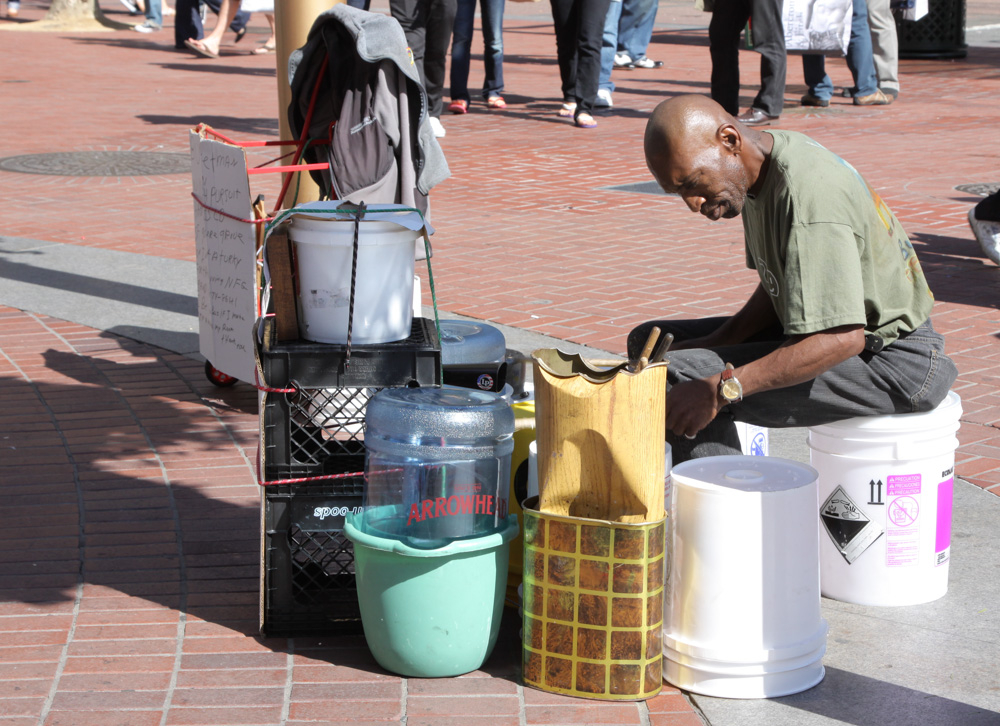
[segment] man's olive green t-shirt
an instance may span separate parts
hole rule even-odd
[[[763,185],[756,198],[748,198],[742,212],[745,235],[748,267],[757,271],[787,335],[807,334],[845,325],[863,324],[866,333],[879,335],[887,345],[927,320],[934,302],[911,243],[894,214],[852,166],[805,135],[787,131],[770,131],[774,144]]]

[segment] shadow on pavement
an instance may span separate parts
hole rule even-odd
[[[40,285],[57,290],[151,308],[167,312],[197,316],[197,297],[121,282],[98,279],[88,275],[54,270],[0,258],[0,279]],[[8,252],[4,254],[27,254],[24,252]]]
[[[931,290],[938,301],[966,304],[996,309],[1000,307],[1000,277],[995,266],[986,257],[977,242],[973,239],[950,237],[914,231],[910,236]],[[988,297],[983,297],[983,291],[992,288],[996,294]]]
[[[0,488],[6,523],[0,539],[0,601],[31,604],[72,603],[81,591],[84,610],[109,610],[108,622],[115,622],[114,612],[142,608],[122,594],[180,612],[185,619],[213,622],[256,640],[275,652],[293,652],[374,673],[385,673],[373,659],[361,635],[296,638],[263,638],[258,635],[260,530],[259,495],[252,472],[257,433],[257,390],[246,384],[216,389],[201,374],[201,364],[105,333],[106,343],[89,356],[51,349],[44,353],[45,366],[32,372],[33,383],[20,376],[0,376],[0,399],[8,405],[0,426]],[[517,612],[505,610],[500,639],[485,671],[497,677],[517,680],[520,659]],[[128,352],[144,360],[129,362]]]
[[[999,716],[994,712],[942,697],[827,666],[825,680],[818,686],[802,693],[773,700],[789,707],[825,716],[838,722],[855,726],[912,726],[916,724],[952,724],[964,726],[995,726]]]
[[[212,73],[227,75],[237,75],[271,77],[276,76],[276,70],[273,66],[269,67],[252,67],[228,65],[223,64],[228,58],[243,55],[250,55],[242,51],[238,53],[226,52],[225,47],[219,59],[206,59],[188,53],[187,57],[191,59],[191,63],[164,63],[158,65],[167,70],[177,70]]]
[[[166,125],[195,127],[200,123],[204,123],[217,130],[223,130],[254,135],[278,135],[279,127],[277,119],[271,118],[243,118],[227,116],[181,116],[146,114],[138,114],[137,118],[154,125]]]

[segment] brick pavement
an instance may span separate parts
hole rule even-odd
[[[462,678],[433,681],[396,678],[377,669],[360,638],[257,639],[258,492],[252,471],[256,440],[256,396],[252,387],[212,388],[195,361],[76,324],[4,307],[0,312],[1,482],[6,524],[0,561],[0,724],[232,724],[332,722],[482,725],[600,723],[695,726],[702,721],[675,690],[643,704],[593,703],[522,689],[517,682],[516,616],[508,614],[502,643],[484,670]],[[639,146],[645,113],[668,94],[708,91],[707,18],[679,0],[663,0],[651,55],[667,61],[664,70],[616,73],[616,107],[595,130],[578,130],[553,115],[560,97],[547,4],[509,3],[505,37],[509,111],[489,114],[477,103],[468,116],[446,118],[445,148],[454,175],[433,193],[436,286],[442,308],[619,352],[630,326],[653,315],[708,315],[733,309],[755,282],[742,265],[739,222],[711,223],[686,211],[676,198],[603,190],[609,186],[648,180]],[[793,59],[781,127],[807,132],[852,161],[895,210],[914,240],[937,297],[935,320],[959,366],[964,412],[957,474],[1000,494],[997,268],[981,256],[964,216],[974,198],[953,189],[963,182],[1000,182],[1000,166],[988,130],[994,128],[1000,50],[972,48],[966,61],[904,61],[902,99],[887,109],[857,109],[838,99],[828,110],[804,110],[791,104],[805,90]],[[228,53],[216,62],[174,52],[169,29],[160,35],[3,33],[0,84],[5,130],[0,155],[113,148],[186,152],[188,128],[203,121],[244,140],[276,136],[273,57]],[[46,177],[0,172],[0,233],[193,261],[194,249],[187,176],[116,178]],[[746,99],[752,95],[756,64],[745,57]],[[44,3],[26,0],[21,18],[40,18]],[[264,19],[255,18],[246,46],[263,39]],[[849,78],[842,61],[828,64],[836,84]],[[987,0],[972,1],[969,16],[988,17]],[[255,189],[275,199],[275,181],[255,181]],[[115,2],[101,2],[112,18],[126,19]]]

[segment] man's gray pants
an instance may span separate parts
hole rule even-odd
[[[958,374],[955,365],[944,353],[944,339],[928,321],[878,352],[865,351],[835,366],[814,379],[794,386],[749,395],[742,402],[724,407],[715,419],[692,440],[666,432],[674,464],[704,456],[739,455],[742,451],[734,421],[770,428],[807,427],[860,416],[899,414],[932,410],[944,400]],[[730,363],[738,367],[763,357],[778,348],[786,339],[779,329],[772,329],[744,343],[716,348],[680,350],[667,352],[669,384],[717,375]],[[636,359],[653,326],[659,326],[663,334],[672,333],[676,342],[700,338],[716,330],[726,318],[719,317],[694,320],[652,321],[636,327],[628,336],[628,357]]]

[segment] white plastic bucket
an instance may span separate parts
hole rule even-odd
[[[955,453],[962,409],[960,397],[952,391],[936,409],[926,413],[856,418],[810,428],[808,437],[812,463],[819,473],[821,537],[820,559],[822,595],[838,600],[865,605],[900,606],[931,602],[947,593]]]
[[[801,692],[822,681],[827,628],[820,611],[816,472],[807,465],[774,457],[726,456],[695,459],[673,466],[670,503],[663,636],[664,678],[674,686],[705,695],[732,698],[771,698]]]
[[[414,300],[414,245],[419,233],[391,222],[362,220],[360,224],[352,336],[352,344],[377,344],[405,339],[411,334]],[[345,344],[347,340],[355,222],[297,214],[288,231],[295,250],[298,287],[297,302],[300,336],[307,340],[331,344]]]

